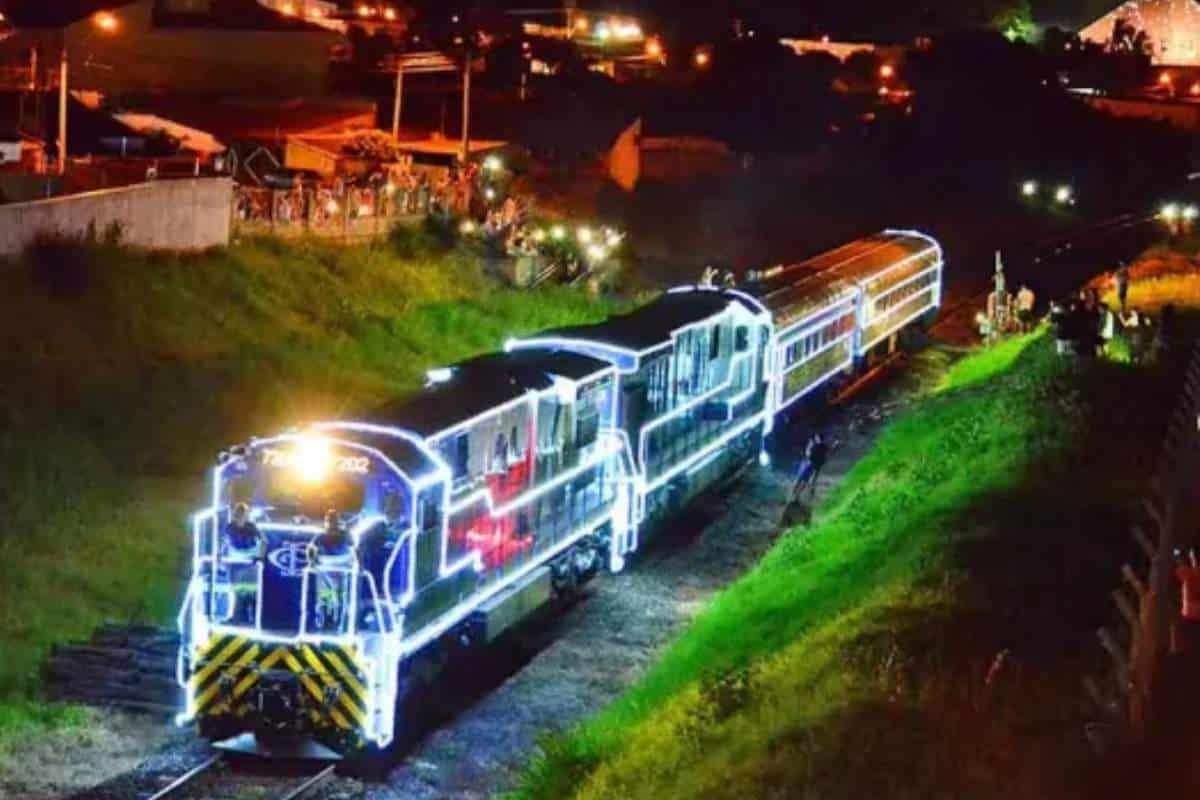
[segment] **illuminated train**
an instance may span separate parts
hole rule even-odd
[[[201,734],[214,739],[238,736],[263,750],[293,741],[343,754],[385,747],[410,727],[426,686],[446,659],[488,643],[556,595],[569,592],[602,569],[619,571],[653,525],[757,457],[766,463],[765,444],[778,412],[856,368],[872,351],[892,346],[901,330],[930,318],[940,304],[943,260],[938,242],[918,232],[884,231],[799,264],[753,273],[744,291],[697,287],[676,288],[634,312],[592,325],[562,329],[507,343],[504,350],[430,372],[426,389],[361,421],[321,423],[224,451],[213,469],[208,507],[192,518],[192,571],[179,621],[182,638],[177,674],[187,700],[179,722],[197,721]]]

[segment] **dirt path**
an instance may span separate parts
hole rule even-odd
[[[787,524],[805,515],[804,509],[789,505],[796,445],[784,445],[773,469],[753,468],[725,494],[702,501],[644,552],[624,574],[597,579],[583,599],[544,628],[526,664],[425,738],[383,784],[367,788],[370,800],[430,798],[484,798],[512,788],[518,770],[526,764],[541,734],[566,729],[611,702],[635,681],[665,644],[696,614],[710,596],[754,565]],[[839,440],[818,485],[817,504],[870,446],[886,415],[876,402],[835,412],[826,430]],[[793,428],[788,440],[802,440],[807,432]]]

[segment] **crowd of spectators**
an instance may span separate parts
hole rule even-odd
[[[240,184],[235,187],[234,210],[236,222],[249,225],[327,227],[365,218],[414,216],[431,214],[454,216],[469,214],[482,195],[478,190],[478,169],[475,164],[438,171],[420,169],[403,162],[354,179],[341,178],[325,179],[298,173],[286,176],[283,186],[274,187]]]

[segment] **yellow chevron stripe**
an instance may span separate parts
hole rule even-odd
[[[245,644],[246,640],[240,637],[234,637],[234,640],[226,647],[203,668],[194,674],[192,682],[193,688],[197,688],[205,682],[209,676],[234,654],[241,646]]]
[[[254,660],[260,650],[258,644],[253,644],[237,661],[229,666],[230,670],[236,670],[241,669]],[[197,709],[202,709],[212,700],[220,686],[220,681],[214,681],[206,690],[197,697],[196,702]]]
[[[331,650],[327,650],[321,652],[334,667],[342,677],[350,688],[355,692],[360,703],[366,708],[366,701],[367,691],[355,674],[355,673],[346,667],[336,653]],[[355,663],[351,657],[350,663]]]
[[[282,658],[286,655],[287,651],[286,646],[279,646],[271,654],[264,659],[260,665],[260,669],[265,670],[272,668]]]
[[[320,671],[327,672],[344,685],[350,695],[361,707],[366,708],[365,695],[365,690],[358,678],[358,673],[352,669],[348,669],[340,659],[329,650],[311,646],[306,646],[306,652],[311,653],[314,664],[318,665]]]
[[[340,684],[313,652],[311,648],[301,645],[301,653],[318,674],[327,686],[340,689]],[[339,701],[359,726],[365,723],[365,711],[359,708],[347,692],[343,691],[338,693]]]
[[[208,640],[199,650],[199,655],[202,659],[212,653],[220,646],[229,641],[232,635],[228,634],[218,634],[210,636]]]
[[[290,651],[285,651],[283,658],[290,669],[297,674],[301,683],[315,699],[324,705],[324,694],[320,687],[306,674],[303,666]],[[335,709],[329,709],[329,713],[337,725],[345,729],[352,727],[342,714]]]
[[[232,693],[232,699],[236,701],[242,697],[257,681],[259,677],[258,673],[252,671],[234,686]],[[281,647],[276,649],[259,664],[259,668],[263,670],[271,668],[281,659],[286,649]]]

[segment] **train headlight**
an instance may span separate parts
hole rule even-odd
[[[324,480],[331,468],[333,459],[328,441],[318,437],[303,437],[297,441],[293,455],[293,466],[298,477],[305,482],[316,483]]]

